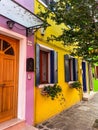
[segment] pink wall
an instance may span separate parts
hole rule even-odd
[[[34,125],[34,72],[27,72],[26,87],[27,85],[26,90],[26,119],[28,124],[32,124],[33,123]],[[29,37],[28,40],[31,41],[32,41],[33,45],[32,46],[28,46],[27,49],[27,57],[29,58],[30,57],[34,58],[34,42],[32,37]],[[31,79],[28,79],[28,75],[31,76]]]
[[[34,5],[33,7],[34,4],[34,1],[32,0],[14,0],[17,2],[32,12],[33,12]]]
[[[24,27],[20,25],[15,23],[15,25],[12,30],[11,28],[11,32],[12,31],[16,32],[25,36],[26,34],[26,28],[24,28]],[[6,28],[10,30],[9,28],[8,27],[6,22],[10,19],[8,19],[2,16],[0,16],[0,26]]]
[[[25,112],[26,117],[26,121],[29,125],[30,124],[34,123],[34,118],[33,120],[34,114],[34,72],[30,72],[32,73],[26,73],[27,77],[26,78],[26,105],[25,103],[26,109],[26,114]],[[28,46],[27,44],[27,57],[26,55],[27,59],[29,57],[34,58],[34,40],[33,35],[32,37],[28,37],[27,40],[28,41],[32,42],[33,43],[32,46]],[[14,0],[17,2],[22,5],[26,8],[33,12],[33,0]],[[15,32],[16,32],[25,36],[26,36],[26,30],[22,30],[20,29],[25,29],[25,28],[15,23],[17,27],[17,28],[15,27],[11,30]],[[1,16],[0,17],[0,26],[8,29],[6,22],[8,19]],[[31,79],[28,79],[28,74],[31,75]]]

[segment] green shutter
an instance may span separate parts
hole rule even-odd
[[[40,48],[39,44],[36,44],[36,85],[37,87],[40,83]]]
[[[69,65],[69,55],[64,55],[64,63],[65,75],[65,82],[69,82],[70,80],[70,73],[69,68],[70,70]]]
[[[57,83],[58,81],[58,53],[54,51],[50,51],[50,83]]]
[[[54,83],[54,51],[50,51],[50,83]]]
[[[78,80],[78,60],[75,58],[73,58],[73,80],[76,81]]]
[[[57,83],[58,81],[58,53],[56,52],[54,52],[54,83]]]

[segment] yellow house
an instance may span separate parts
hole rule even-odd
[[[45,31],[44,33],[43,28],[41,28],[36,32],[35,33],[35,48],[36,46],[35,53],[35,113],[34,121],[35,119],[35,125],[61,112],[62,110],[67,109],[81,100],[81,97],[80,92],[73,88],[73,89],[69,87],[69,81],[75,81],[77,80],[82,81],[82,76],[81,63],[79,59],[77,58],[72,57],[69,55],[67,54],[70,54],[70,49],[72,48],[64,47],[60,42],[54,41],[47,41],[47,37],[51,35],[52,34],[59,35],[61,32],[61,26],[57,26],[53,21],[49,20],[49,24],[52,25],[48,27]],[[44,86],[49,86],[47,85],[53,86],[53,84],[57,84],[56,83],[61,86],[62,90],[62,95],[61,95],[53,100],[52,101],[50,97],[47,97],[47,95],[43,95],[42,92]],[[36,15],[39,11],[39,5],[40,5],[42,9],[47,8],[47,4],[49,4],[44,0],[35,0],[34,5],[34,13],[36,13]],[[63,98],[62,96],[63,94]]]

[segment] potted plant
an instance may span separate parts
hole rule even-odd
[[[42,95],[48,95],[46,96],[51,97],[52,101],[53,100],[59,96],[62,91],[62,90],[61,86],[60,86],[56,84],[52,85],[54,86],[50,85],[44,86],[44,87],[41,92]]]
[[[81,87],[81,83],[78,81],[71,81],[73,82],[69,82],[69,86],[72,88],[80,89]]]

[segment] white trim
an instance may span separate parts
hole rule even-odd
[[[50,65],[50,51],[52,51],[53,50],[54,51],[53,49],[48,47],[41,44],[37,44],[40,46],[40,50],[46,51],[49,52],[48,55],[48,81],[49,82],[45,84],[41,84],[37,87],[42,88],[46,85],[51,85],[53,84],[49,84],[50,82],[50,68],[51,70]]]
[[[48,84],[41,84],[37,87],[40,88],[44,88],[44,86],[49,86],[47,85],[53,86],[55,84],[51,84],[47,83]]]
[[[48,7],[42,0],[38,0],[40,3],[46,7]]]
[[[25,61],[26,57],[26,37],[22,35],[12,31],[4,28],[2,27],[0,27],[0,33],[5,35],[19,40],[20,47],[19,50],[19,74],[18,89],[18,109],[17,118],[24,120],[25,120],[25,111],[26,95],[26,70],[25,72],[26,64],[26,59]]]
[[[25,72],[26,68],[25,70],[26,66],[26,61],[25,63],[26,59],[25,61],[26,57],[26,39],[22,39],[21,41],[20,39],[20,49],[19,53],[20,51],[19,55],[20,53],[19,58],[19,86],[18,95],[19,93],[18,100],[18,118],[21,119],[25,119],[25,112],[26,98],[26,70]]]
[[[50,50],[50,51],[54,49],[48,47],[41,44],[38,44],[40,47],[46,49],[46,50]]]
[[[38,0],[41,4],[48,8],[48,5],[43,2],[42,0]],[[54,0],[54,2],[58,2],[60,0]],[[51,2],[49,0],[47,1]]]

